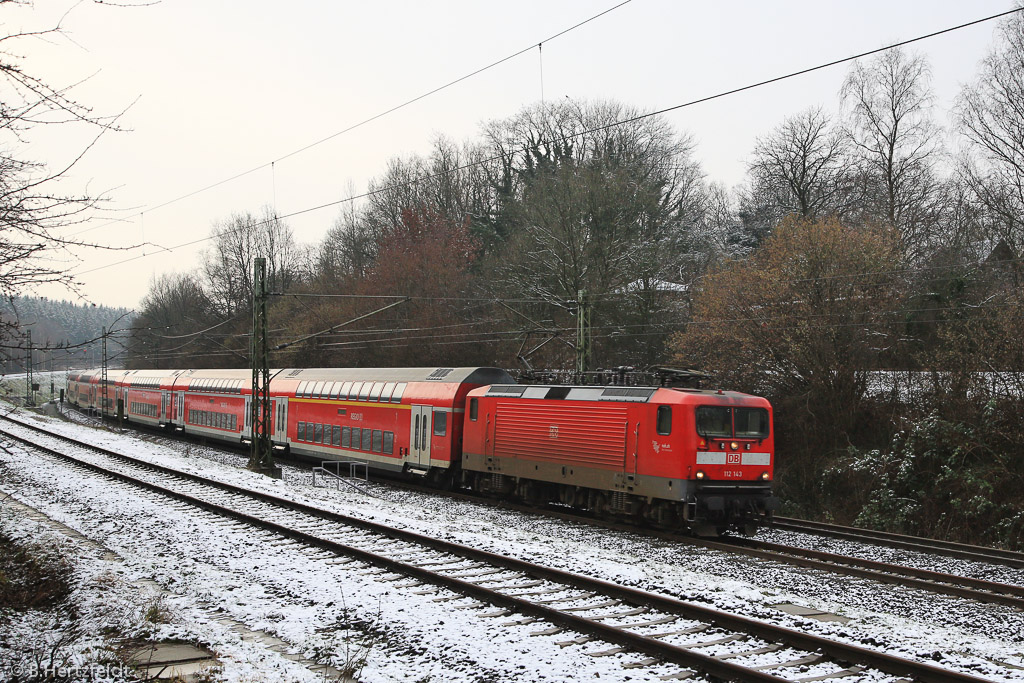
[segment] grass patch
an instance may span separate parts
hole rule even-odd
[[[70,564],[57,550],[40,544],[16,540],[0,530],[0,607],[21,611],[32,609],[46,610],[56,607],[69,597],[71,590],[69,578],[72,570]]]

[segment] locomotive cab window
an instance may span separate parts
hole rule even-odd
[[[750,438],[765,439],[769,434],[769,422],[768,411],[763,408],[736,408],[734,417],[735,421],[735,436],[743,438]]]
[[[470,401],[470,421],[477,421],[478,411],[478,399],[473,397]]]
[[[707,437],[723,437],[727,438],[732,436],[731,409],[727,407],[717,406],[699,406],[696,410],[696,428],[699,435]]]
[[[671,406],[665,405],[658,406],[657,415],[656,430],[659,435],[671,435],[672,419],[672,413]]]

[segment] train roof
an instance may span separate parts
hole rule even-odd
[[[514,383],[514,379],[500,368],[486,367],[466,367],[450,368],[427,367],[423,368],[308,368],[284,369],[274,377],[278,380],[355,381],[411,382],[466,383],[483,385],[497,383]]]

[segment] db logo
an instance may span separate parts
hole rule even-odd
[[[741,455],[738,453],[727,453],[727,464],[741,464]]]

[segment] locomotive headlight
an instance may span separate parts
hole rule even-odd
[[[770,475],[768,471],[761,473],[761,478],[762,480],[767,481],[770,479]]]
[[[734,441],[730,442],[730,449],[734,451],[740,450],[739,449],[739,443]]]
[[[695,477],[696,475],[696,479],[700,480],[705,478],[705,473],[702,471],[697,471]]]

